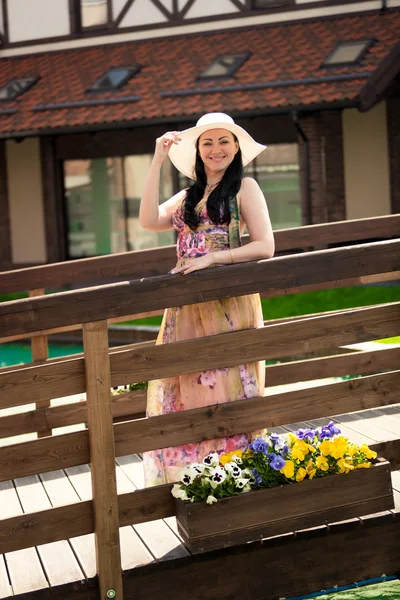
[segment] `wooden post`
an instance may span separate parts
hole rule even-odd
[[[122,600],[123,594],[119,534],[118,499],[117,495],[113,427],[110,396],[111,382],[109,356],[107,320],[83,324],[83,337],[87,402],[91,470],[93,498],[97,568],[101,599],[113,598]]]
[[[47,335],[39,335],[31,338],[32,363],[44,363],[48,358],[48,339]],[[45,293],[45,289],[33,289],[29,291],[29,297],[43,296]],[[47,408],[52,404],[47,400],[36,403],[36,409]],[[52,429],[47,429],[37,433],[38,438],[45,437],[52,435]]]

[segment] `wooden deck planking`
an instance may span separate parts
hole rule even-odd
[[[85,578],[77,560],[67,540],[64,540],[38,546],[37,550],[47,578],[51,587],[81,580]],[[48,496],[45,488],[38,476],[32,476],[15,479],[16,490],[24,512],[28,513],[51,508],[52,505]]]
[[[4,555],[0,555],[0,598],[6,598],[12,594],[12,590],[9,579],[5,563]]]
[[[177,533],[176,528],[176,521],[175,517],[170,517],[169,519],[152,521],[135,525],[133,527],[154,556],[158,561],[167,560],[174,558],[180,558],[189,554]],[[133,489],[142,489],[144,485],[143,462],[136,454],[118,458],[117,457],[116,461],[122,471],[131,484]]]
[[[4,556],[11,584],[13,594],[23,593],[44,588],[48,588],[49,584],[42,568],[36,548],[29,548],[23,550],[7,553]],[[21,504],[12,480],[0,483],[1,510],[2,518],[6,518],[22,514],[23,512]]]

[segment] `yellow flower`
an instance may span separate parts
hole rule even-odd
[[[309,445],[305,442],[301,440],[298,440],[293,446],[291,450],[291,454],[294,459],[299,459],[297,460],[303,461],[305,457],[309,452]]]
[[[320,449],[321,453],[325,456],[329,456],[331,452],[332,446],[332,442],[328,440],[324,440],[320,445]]]
[[[225,454],[220,457],[219,461],[224,467],[227,463],[232,462],[232,458],[234,455],[241,459],[243,454],[242,450],[236,450]]]
[[[316,464],[317,468],[323,471],[327,471],[329,468],[329,466],[328,461],[327,461],[325,456],[318,456],[316,460]]]
[[[367,463],[361,463],[356,466],[357,469],[364,468],[369,468],[371,467],[371,463],[369,462],[365,462]]]
[[[364,454],[368,459],[372,459],[376,458],[377,454],[376,452],[371,450],[368,446],[367,444],[362,444],[360,447],[360,452]]]
[[[303,480],[306,476],[307,473],[305,469],[301,467],[300,467],[297,472],[296,477],[296,481],[299,482]]]
[[[306,471],[309,476],[310,472],[315,471],[315,465],[313,461],[311,460],[309,460],[306,466]]]
[[[349,444],[347,450],[347,455],[351,457],[355,456],[354,455],[357,450],[357,446],[354,444]]]
[[[354,469],[354,467],[352,463],[344,458],[340,458],[337,462],[337,464],[339,468],[339,473],[348,473],[349,471]]]
[[[285,466],[279,471],[288,478],[290,479],[294,474],[294,465],[293,461],[289,460],[286,460],[286,462]]]
[[[313,479],[316,473],[316,469],[313,469],[309,471],[308,477],[311,481]]]
[[[296,435],[290,432],[289,434],[288,432],[288,439],[292,446],[296,441],[297,443],[298,439]]]
[[[335,438],[332,442],[331,441],[332,446],[330,454],[333,457],[337,459],[342,458],[347,450],[348,440],[342,436]]]

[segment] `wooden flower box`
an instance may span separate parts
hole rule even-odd
[[[193,553],[198,553],[249,542],[294,531],[340,521],[360,516],[388,510],[394,507],[390,470],[390,465],[386,460],[379,458],[369,469],[361,469],[345,474],[332,475],[273,488],[254,491],[223,499],[211,505],[201,502],[192,503],[176,499],[176,513],[178,529],[186,544]]]

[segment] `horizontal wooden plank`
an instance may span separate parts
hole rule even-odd
[[[50,295],[45,297],[25,299],[0,304],[0,338],[21,333],[26,333],[131,314],[168,307],[184,305],[257,292],[267,293],[278,289],[283,291],[287,288],[343,279],[356,275],[361,276],[400,270],[400,240],[390,241],[283,257],[227,267],[218,267],[193,273],[189,276],[171,275],[119,283]]]
[[[273,386],[295,382],[304,381],[349,375],[362,375],[375,373],[379,371],[388,371],[395,370],[400,364],[400,348],[392,348],[386,349],[383,345],[382,349],[365,352],[353,352],[337,355],[297,361],[266,366],[266,386]]]
[[[393,271],[389,273],[380,273],[373,275],[361,277],[356,277],[314,284],[295,286],[285,289],[285,295],[297,293],[333,289],[338,289],[344,287],[358,286],[372,283],[376,283],[400,280],[400,271]],[[34,333],[22,333],[2,338],[2,343],[31,338],[45,334],[46,335],[69,331],[78,330],[82,328],[81,323],[69,326],[56,328]],[[163,315],[164,310],[158,310],[116,317],[108,319],[109,324],[118,323],[125,321]],[[278,297],[282,295],[282,291],[278,289],[260,293],[260,297]]]
[[[338,355],[266,366],[266,386],[272,386],[301,381],[354,374],[362,375],[393,370],[400,364],[400,348],[392,348],[386,349],[383,345],[382,349],[365,352],[354,352]],[[47,408],[43,408],[0,418],[0,438],[4,438],[28,433],[45,431],[50,429],[78,424],[87,421],[87,415],[86,402],[82,402]],[[145,417],[147,390],[137,390],[127,393],[113,396],[112,410],[114,419],[126,418],[133,419]]]
[[[388,337],[400,331],[400,302],[366,309],[362,308],[318,317],[301,319],[291,322],[282,323],[252,330],[246,330],[169,344],[139,348],[110,356],[112,379],[112,385],[128,384],[133,375],[139,381],[145,381],[187,373],[194,373],[208,369],[228,367],[252,361],[274,359],[328,349],[358,342]]]
[[[379,456],[383,457],[390,462],[392,472],[400,469],[400,439],[399,439],[372,444],[371,443],[370,448],[377,452]]]
[[[0,418],[0,438],[6,438],[32,432],[40,432],[48,430],[87,422],[87,405],[85,400],[81,402],[46,408],[41,408]],[[138,418],[145,417],[147,390],[136,390],[131,392],[112,397],[112,411],[114,419],[119,419],[123,417]]]
[[[87,258],[0,273],[0,293],[24,291],[37,287],[46,288],[93,281],[108,281],[114,278],[130,278],[149,277],[166,273],[175,262],[176,252],[175,245],[167,247]],[[274,231],[276,252],[282,252],[299,249],[306,249],[323,244],[336,244],[364,240],[397,237],[400,229],[400,215],[385,215],[385,216],[313,225]],[[248,243],[249,237],[243,235],[243,244]]]
[[[114,278],[134,278],[154,276],[167,272],[175,262],[176,252],[175,245],[161,248],[102,256],[9,271],[0,273],[0,293],[23,291],[39,287],[46,288],[93,281],[108,281]],[[274,233],[277,253],[297,249],[305,249],[323,244],[333,244],[363,240],[396,237],[400,229],[400,215],[388,215],[379,217],[313,225],[275,231]],[[243,244],[249,241],[248,236],[243,236]]]
[[[400,371],[396,371],[322,386],[317,388],[298,390],[261,398],[253,398],[160,416],[114,424],[115,444],[115,456],[122,456],[165,447],[189,443],[282,425],[299,421],[320,418],[399,402]],[[87,430],[58,436],[44,438],[2,448],[0,459],[0,480],[4,480],[84,464],[90,462]]]
[[[0,547],[5,552],[10,552],[43,544],[66,539],[94,532],[93,511],[93,504],[91,500],[76,504],[63,506],[21,515],[4,520],[0,520]]]
[[[336,348],[342,345],[388,337],[400,332],[400,303],[341,311],[336,313],[284,322],[258,329],[239,331],[159,346],[146,342],[110,352],[112,386],[141,381],[216,368],[231,366],[258,360],[279,358],[285,356],[293,356],[323,349]],[[80,393],[85,390],[84,361],[80,358],[47,363],[42,365],[20,368],[0,373],[0,409]]]
[[[254,398],[238,401],[145,419],[114,424],[116,456],[138,453],[159,448],[201,441],[251,431],[340,414],[400,402],[400,371],[389,373],[374,375],[319,387],[292,391],[262,398]]]

